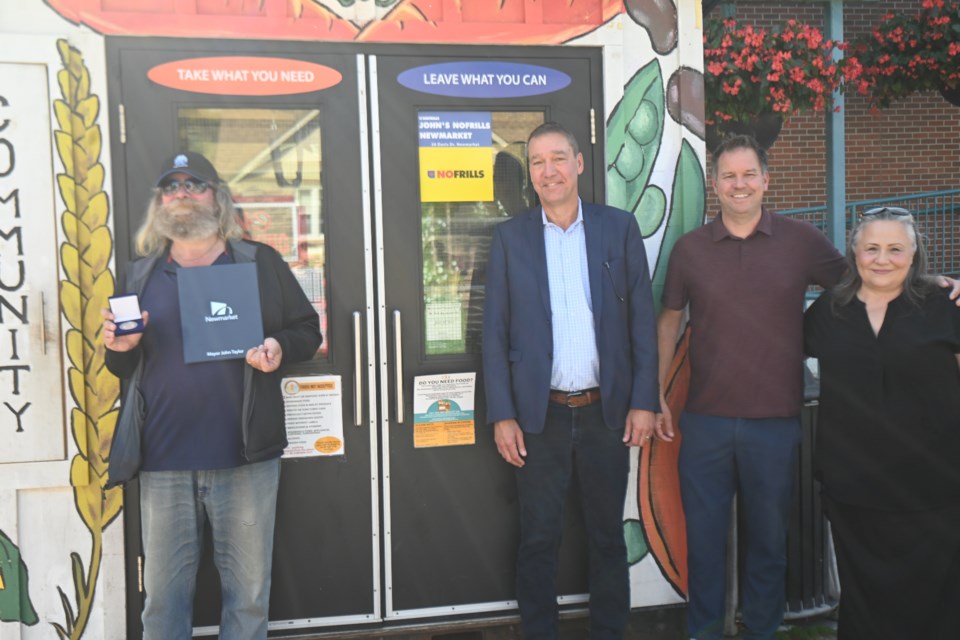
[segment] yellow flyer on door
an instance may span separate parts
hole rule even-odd
[[[444,374],[414,377],[413,409],[414,415],[414,448],[466,445],[475,444],[475,420],[474,416],[476,372]]]
[[[344,455],[344,441],[342,411],[342,384],[340,375],[316,375],[318,376],[286,377],[281,381],[288,446],[283,453],[284,458]]]

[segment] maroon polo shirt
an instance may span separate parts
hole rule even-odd
[[[733,237],[722,224],[721,217],[679,238],[670,256],[662,300],[666,308],[679,310],[690,304],[691,340],[690,344],[691,380],[687,409],[697,413],[727,417],[760,418],[794,416],[801,412],[803,383],[803,317],[805,293],[811,283],[827,288],[835,284],[846,270],[846,263],[825,235],[813,225],[764,211],[755,233],[744,239]]]

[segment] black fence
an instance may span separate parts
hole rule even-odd
[[[876,207],[893,206],[908,209],[914,214],[918,231],[924,235],[930,256],[930,270],[934,273],[953,275],[960,274],[960,189],[850,202],[846,204],[844,215],[848,233],[862,213]],[[781,214],[809,221],[823,230],[827,229],[827,206],[785,210]]]

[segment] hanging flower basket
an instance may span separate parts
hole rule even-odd
[[[861,93],[866,93],[868,86],[860,80],[862,69],[856,57],[844,57],[836,61],[833,55],[846,49],[846,44],[825,39],[820,29],[791,20],[770,31],[731,19],[709,19],[705,25],[704,38],[704,73],[707,125],[715,125],[716,131],[731,130],[731,122],[751,127],[762,119],[767,122],[775,119],[780,125],[793,114],[805,111],[824,111],[833,107],[833,95],[853,83]]]
[[[865,76],[871,84],[871,101],[874,107],[883,108],[915,92],[938,91],[953,104],[960,104],[956,95],[960,89],[960,0],[923,0],[920,10],[916,14],[887,13],[869,36],[857,41],[852,48],[862,63]]]

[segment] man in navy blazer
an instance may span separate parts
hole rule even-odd
[[[483,357],[488,419],[495,424],[495,438],[500,455],[517,469],[521,537],[517,563],[517,595],[525,638],[557,638],[556,579],[564,500],[573,474],[577,473],[589,543],[591,639],[622,638],[629,612],[629,581],[622,518],[629,467],[629,446],[641,446],[650,440],[659,403],[656,333],[649,272],[640,230],[634,216],[619,209],[580,202],[577,182],[584,165],[574,136],[557,123],[547,123],[532,131],[527,148],[530,177],[542,205],[495,227],[488,261],[483,330]]]

